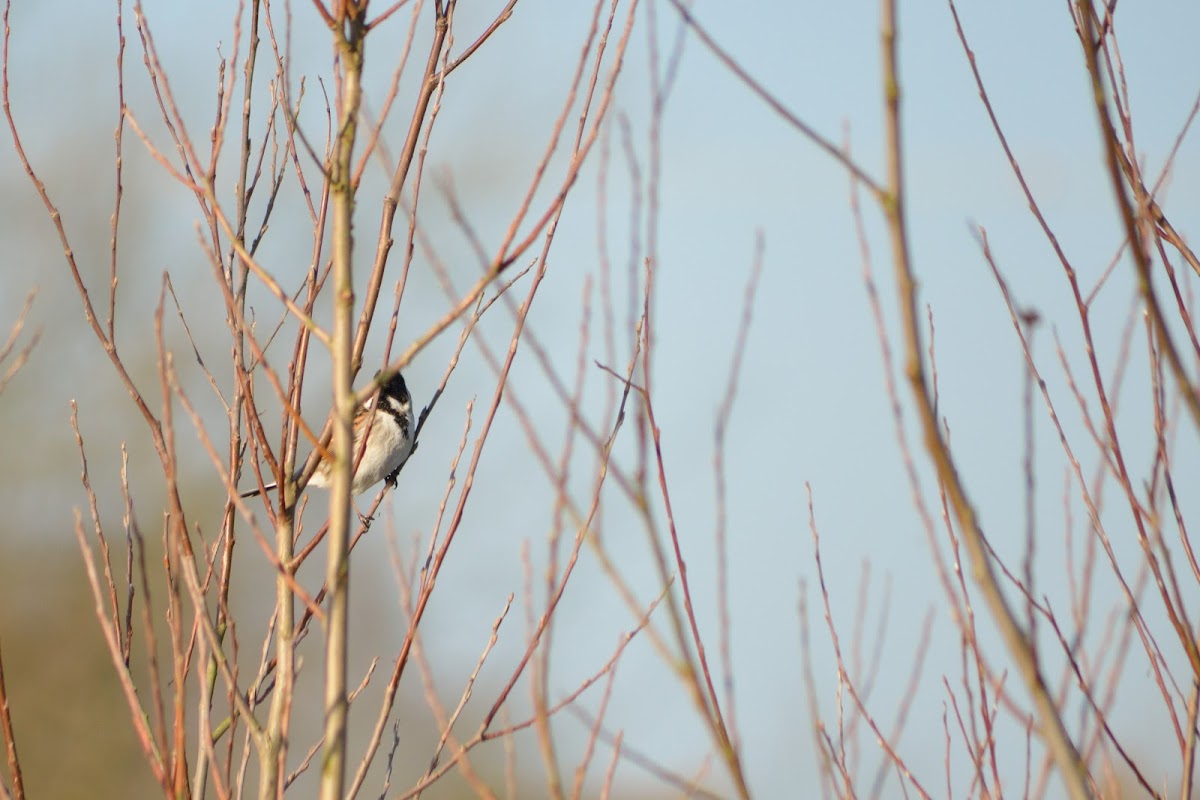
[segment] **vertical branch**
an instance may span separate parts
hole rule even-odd
[[[165,610],[171,659],[172,716],[171,747],[169,764],[174,795],[179,798],[191,798],[191,791],[187,771],[187,748],[185,728],[187,679],[190,666],[191,643],[185,642],[183,612],[177,571],[194,571],[197,567],[178,494],[177,463],[171,396],[168,379],[172,358],[166,347],[163,331],[166,284],[165,274],[159,300],[154,313],[154,330],[162,407],[160,428],[163,436],[162,470],[169,496],[168,510],[164,516],[164,567],[166,575]],[[204,604],[197,604],[196,616],[206,615]]]
[[[717,557],[716,600],[719,619],[718,646],[723,674],[724,702],[729,723],[730,739],[735,751],[740,748],[733,686],[732,627],[728,586],[728,517],[725,456],[729,420],[732,414],[747,343],[755,298],[763,267],[764,239],[761,231],[755,237],[754,255],[744,294],[741,320],[737,331],[734,349],[724,394],[718,409],[714,430],[714,471],[716,505],[715,546]]]
[[[125,40],[123,26],[123,3],[118,0],[117,7],[117,19],[118,53],[116,61],[118,112],[118,123],[114,134],[115,142],[115,196],[111,224],[109,301],[107,323],[107,339],[115,340],[115,303],[118,280],[117,272],[118,254],[118,232],[123,191],[123,134],[125,126],[124,59]]]
[[[1180,797],[1191,797],[1195,778],[1194,771],[1197,742],[1197,719],[1200,712],[1200,682],[1194,678],[1188,698],[1188,731],[1183,756],[1182,784]]]
[[[1037,639],[1036,615],[1034,607],[1035,585],[1034,569],[1036,541],[1036,521],[1035,430],[1033,408],[1034,374],[1026,364],[1022,374],[1023,452],[1023,468],[1025,479],[1025,547],[1022,578],[1026,593],[1026,628],[1029,633],[1031,643],[1036,649]],[[1039,318],[1035,312],[1029,311],[1020,318],[1026,328],[1029,345],[1032,352],[1032,341]]]
[[[1005,644],[1033,698],[1043,736],[1072,800],[1092,797],[1087,769],[1067,731],[1053,697],[1050,693],[1026,632],[1022,630],[1000,587],[987,551],[984,535],[941,431],[923,366],[916,282],[910,257],[904,202],[903,156],[900,113],[900,88],[897,67],[896,0],[883,0],[881,18],[881,38],[885,108],[887,183],[881,202],[888,227],[900,301],[907,375],[928,452],[962,533],[973,575]]]
[[[282,794],[283,786],[281,779],[285,771],[287,748],[288,713],[294,679],[295,617],[294,568],[293,507],[287,506],[279,516],[276,529],[276,554],[279,560],[279,573],[276,580],[276,679],[268,715],[264,746],[260,760],[260,800],[277,797]]]
[[[231,483],[236,485],[240,474],[244,450],[242,436],[248,378],[245,366],[246,338],[243,321],[249,269],[231,250],[226,268],[213,250],[212,259],[216,278],[229,302],[238,308],[238,313],[229,315],[229,326],[234,342],[231,350],[233,373],[233,398],[227,409],[229,438],[228,471]],[[234,202],[236,206],[236,239],[243,244],[251,192],[247,185],[251,151],[251,102],[259,35],[260,1],[252,0],[250,7],[250,22],[244,71],[242,121]],[[198,747],[194,783],[197,797],[205,797],[210,761],[214,760],[209,716],[219,670],[217,653],[210,651],[202,681],[198,734],[203,746]],[[228,604],[232,573],[235,536],[235,504],[226,502],[219,541],[223,542],[216,605],[218,646],[223,643],[227,632],[234,622],[229,613]],[[268,746],[260,750],[260,787],[271,777],[266,765],[280,737],[274,735],[277,728],[269,725],[265,740]],[[228,108],[222,103],[213,141],[212,170],[214,175],[228,119]],[[234,30],[235,56],[240,32],[242,8],[239,4]],[[219,226],[209,214],[210,231],[214,242],[218,241]],[[216,772],[218,793],[222,784],[220,774]],[[233,79],[231,74],[228,96],[232,96]],[[234,263],[239,265],[235,278]]]
[[[4,741],[12,788],[11,794],[14,800],[24,800],[25,795],[24,790],[22,772],[18,756],[12,723],[6,686],[4,677],[2,657],[0,660],[0,734]],[[4,787],[0,783],[0,795],[7,796]]]
[[[325,715],[324,751],[319,796],[324,800],[342,800],[345,776],[348,705],[346,685],[349,587],[349,560],[354,400],[351,357],[354,296],[351,265],[354,188],[352,182],[353,154],[361,96],[360,81],[364,55],[365,1],[346,0],[340,7],[341,15],[334,34],[342,75],[338,133],[330,166],[333,226],[332,251],[334,296],[332,351],[335,421],[332,434],[334,462],[331,489],[327,579],[330,597],[326,636]]]

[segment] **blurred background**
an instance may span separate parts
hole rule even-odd
[[[811,487],[833,620],[847,641],[859,625],[880,666],[867,703],[888,730],[903,702],[913,700],[898,745],[911,771],[952,797],[970,784],[970,765],[945,766],[946,684],[961,675],[961,634],[948,614],[896,441],[845,171],[755,97],[693,37],[669,3],[643,0],[607,123],[564,214],[528,324],[560,370],[574,376],[585,287],[610,259],[616,304],[616,360],[594,333],[585,355],[621,371],[631,354],[627,298],[647,252],[655,258],[655,400],[675,514],[704,633],[717,637],[713,435],[759,236],[763,269],[726,445],[733,698],[750,785],[759,797],[803,797],[819,785],[811,719],[836,720],[840,695],[832,645],[822,617],[805,489]],[[159,470],[147,433],[85,321],[54,230],[10,144],[0,148],[0,330],[8,331],[30,289],[39,290],[28,323],[42,338],[0,402],[0,635],[13,714],[31,797],[156,797],[102,644],[74,533],[76,513],[91,532],[68,402],[75,399],[102,520],[119,532],[121,447],[128,448],[135,511],[148,538],[158,537],[164,508]],[[1075,303],[991,129],[945,3],[901,3],[900,46],[912,245],[922,298],[933,314],[941,406],[964,480],[994,547],[1014,564],[1024,553],[1023,354],[976,237],[981,224],[1018,303],[1042,316],[1035,344],[1055,397],[1074,410],[1054,349],[1057,335],[1073,369],[1085,369]],[[430,264],[434,252],[462,292],[482,266],[451,212],[450,192],[485,247],[496,247],[523,197],[563,102],[592,12],[585,4],[521,0],[511,20],[449,80],[428,151],[419,224],[432,249],[418,248],[400,314],[395,352],[451,307]],[[1056,236],[1089,287],[1097,282],[1124,240],[1105,171],[1082,56],[1066,4],[1019,0],[1003,4],[962,2],[960,14],[1008,141]],[[9,16],[11,106],[28,156],[60,210],[87,286],[102,299],[108,279],[115,168],[117,15],[114,3],[14,2]],[[520,657],[526,639],[524,550],[540,581],[555,495],[507,404],[484,451],[471,502],[422,628],[440,695],[452,707],[510,593],[518,595],[464,718],[471,731]],[[694,15],[747,71],[811,126],[849,149],[872,176],[884,174],[877,4],[767,1],[750,5],[697,1]],[[167,271],[203,358],[228,390],[225,313],[199,240],[196,201],[125,131],[117,343],[143,393],[158,398],[152,318]],[[380,520],[354,554],[352,684],[377,654],[387,663],[405,634],[388,537],[407,553],[432,530],[470,400],[486,406],[496,379],[477,347],[470,344]],[[1198,5],[1154,0],[1117,9],[1117,30],[1147,175],[1158,176],[1196,100]],[[628,746],[722,795],[732,787],[673,672],[640,637],[621,656],[606,723]],[[215,116],[218,60],[245,54],[233,33],[236,4],[151,1],[143,10],[191,137],[204,145]],[[565,696],[602,665],[635,622],[586,551],[555,627],[553,685]],[[1037,593],[1063,601],[1064,533],[1087,534],[1055,433],[1036,399]],[[1173,741],[1147,665],[1132,658],[1110,720],[1138,734],[1129,745],[1158,785],[1178,786],[1177,759],[1154,756]],[[320,79],[332,95],[329,37],[306,2],[291,7],[292,86],[305,79],[304,128],[324,140]],[[290,173],[259,257],[286,283],[299,286],[313,249],[307,211]],[[648,602],[659,589],[637,518],[615,491],[601,518],[606,544]],[[234,597],[253,661],[272,600],[272,573],[257,544],[243,538]],[[177,421],[186,497],[198,527],[214,532],[226,494],[183,415]],[[406,733],[393,786],[406,787],[424,771],[436,736],[414,671],[394,715]],[[1133,268],[1122,260],[1092,306],[1101,365],[1111,371],[1134,300]],[[554,444],[568,420],[530,352],[519,352],[510,389]],[[171,156],[127,5],[125,101],[149,137]],[[1185,233],[1198,211],[1200,152],[1189,135],[1177,153],[1159,203]],[[410,22],[407,7],[368,41],[368,110],[379,110]],[[1131,452],[1146,465],[1152,452],[1149,380],[1141,358],[1121,402]],[[225,418],[177,323],[168,334],[178,370],[219,443]],[[864,218],[890,338],[899,336],[887,243],[879,211],[864,200]],[[454,327],[419,355],[405,374],[418,407],[428,401],[458,338]],[[368,272],[387,174],[370,169],[359,198],[357,270]],[[426,8],[392,120],[384,131],[394,153],[401,143],[432,14]],[[680,792],[626,761],[615,779],[621,797],[671,797]],[[454,53],[471,43],[504,4],[460,3]],[[327,358],[314,354],[305,411],[318,424],[328,405]],[[1197,485],[1197,431],[1182,426],[1175,466],[1178,487]],[[570,770],[588,737],[587,723],[565,714],[553,722]],[[668,85],[656,175],[650,143],[652,70]],[[513,319],[499,304],[482,320],[477,337],[502,355]],[[532,733],[517,736],[522,787],[545,785]],[[800,602],[808,603],[817,708],[804,693]],[[999,764],[1015,792],[1025,778],[1023,732]],[[351,716],[358,746],[381,693],[378,675]],[[602,410],[613,380],[589,369],[583,407]],[[281,309],[259,288],[250,295],[256,318],[273,325]],[[1117,593],[1101,579],[1092,615],[1106,621]],[[884,759],[866,734],[860,763],[870,775]],[[366,350],[369,370],[383,357],[385,318]],[[1003,674],[1007,659],[984,621],[992,668]],[[513,720],[530,713],[526,691],[509,703]],[[1114,505],[1112,530],[1129,532],[1128,512]],[[499,771],[505,756],[498,746],[477,757]],[[304,676],[316,692],[320,659],[311,655]],[[1113,542],[1119,555],[1137,553],[1131,534]],[[1086,476],[1097,467],[1094,447],[1080,454]],[[1063,424],[1089,442],[1078,412]],[[590,480],[591,453],[580,455],[579,481]],[[396,276],[389,272],[380,308],[385,315]],[[463,790],[454,775],[438,789],[449,797]],[[679,47],[678,66],[664,77],[662,62]],[[579,701],[594,714],[601,700],[595,691]]]

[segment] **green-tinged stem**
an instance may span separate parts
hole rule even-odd
[[[331,492],[327,579],[330,595],[326,641],[325,730],[320,789],[321,800],[343,800],[346,763],[348,703],[346,678],[348,642],[349,560],[354,399],[351,360],[354,295],[351,270],[353,205],[352,160],[361,95],[360,79],[363,60],[364,29],[361,6],[346,1],[343,18],[335,34],[342,71],[342,93],[338,134],[331,166],[332,240],[334,311],[332,359],[335,418],[332,443],[335,460]]]
[[[270,707],[266,732],[266,744],[261,756],[259,800],[267,800],[282,796],[284,769],[287,753],[288,708],[291,697],[294,671],[295,600],[290,580],[294,555],[294,530],[291,506],[280,514],[276,530],[276,552],[281,568],[276,580],[276,680]]]

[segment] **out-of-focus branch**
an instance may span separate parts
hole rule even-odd
[[[11,795],[14,800],[24,800],[25,795],[24,790],[23,775],[17,751],[16,741],[12,723],[9,700],[4,675],[2,658],[0,658],[0,735],[3,739],[5,747],[12,789]],[[0,782],[0,797],[6,798],[10,795]]]
[[[132,718],[132,725],[142,749],[143,756],[163,790],[169,795],[171,788],[159,746],[151,732],[147,713],[139,698],[126,662],[117,620],[110,618],[105,609],[105,592],[101,585],[92,550],[83,531],[82,515],[77,510],[75,514],[74,531],[83,557],[85,569],[95,604],[95,614]],[[76,405],[71,403],[71,424],[79,450],[82,469],[81,480],[88,498],[96,535],[103,549],[107,548],[100,525],[95,496],[88,477],[88,466],[82,437],[78,425]]]
[[[13,350],[26,322],[37,292],[36,287],[28,294],[17,319],[10,330],[8,337],[4,344],[0,349],[0,366],[13,355]],[[34,331],[27,344],[19,350],[0,376],[0,393],[3,392],[8,383],[27,362],[31,353],[41,336],[41,329]]]

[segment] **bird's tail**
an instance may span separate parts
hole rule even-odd
[[[245,499],[254,497],[259,495],[266,491],[270,491],[277,488],[278,484],[274,482],[266,484],[261,490],[257,488],[244,493],[240,494],[240,498]]]

